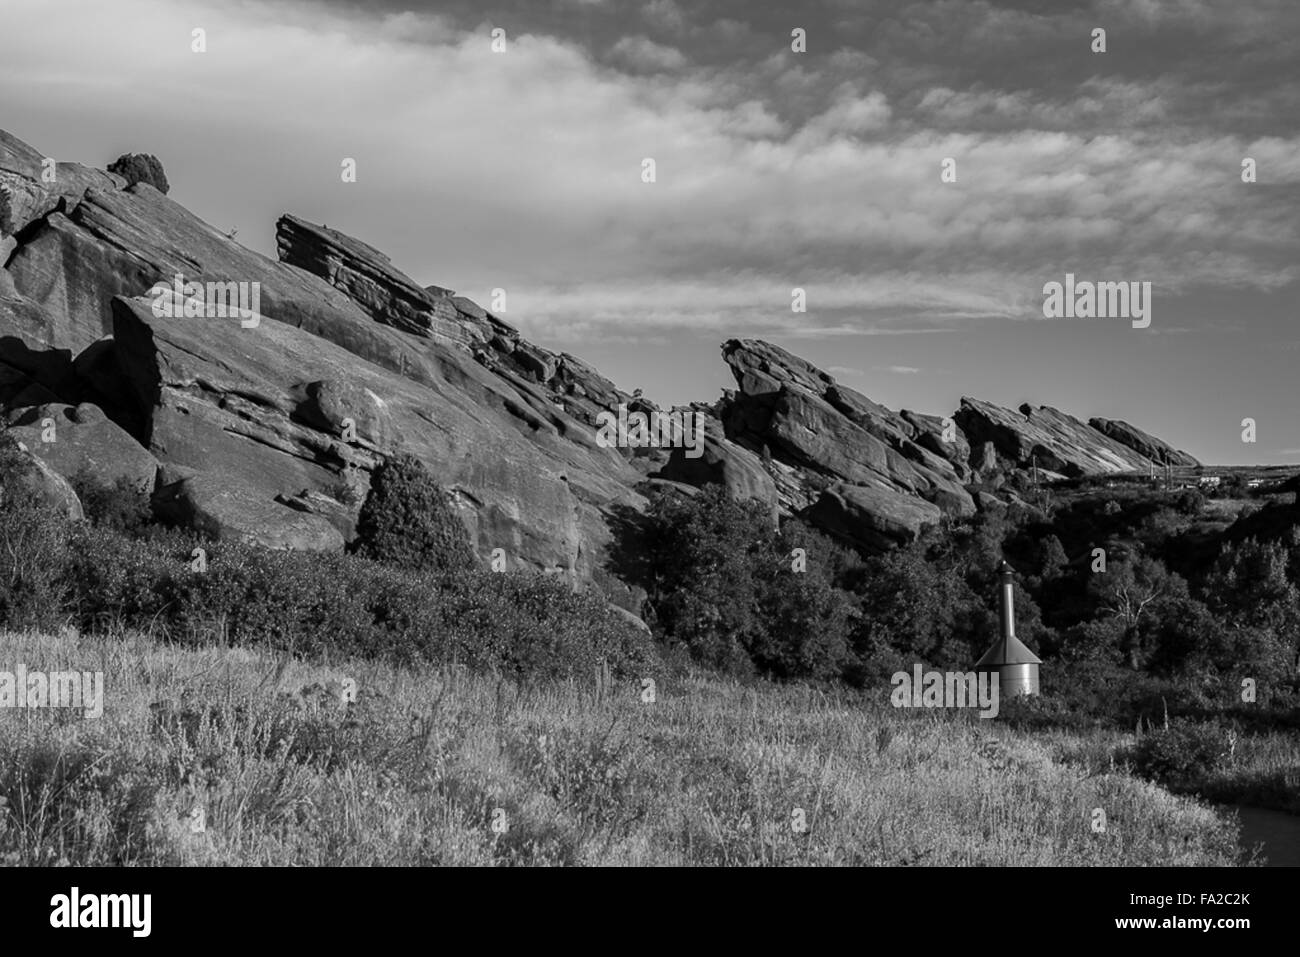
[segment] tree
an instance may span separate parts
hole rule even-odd
[[[142,182],[149,184],[163,194],[169,193],[169,184],[161,163],[156,156],[149,154],[124,154],[108,166],[108,172],[122,176],[130,187]]]
[[[847,594],[835,587],[834,580],[845,561],[843,549],[792,519],[779,531],[772,527],[769,505],[757,500],[737,501],[721,485],[709,484],[692,497],[661,491],[650,499],[645,536],[649,573],[646,585],[654,616],[670,637],[686,644],[695,660],[729,674],[761,672],[779,678],[832,678],[840,676],[849,661],[848,627],[853,611]]]
[[[370,490],[358,516],[355,550],[363,557],[411,570],[461,571],[473,566],[474,560],[465,527],[453,511],[445,494],[419,460],[410,454],[402,453],[386,461],[375,470]]]
[[[1155,636],[1144,626],[1162,604],[1188,598],[1187,585],[1181,577],[1168,571],[1160,560],[1143,555],[1138,557],[1120,556],[1109,562],[1105,572],[1095,574],[1089,584],[1089,591],[1097,603],[1099,612],[1120,622],[1124,627],[1122,649],[1130,667],[1136,670],[1144,665],[1154,649]]]

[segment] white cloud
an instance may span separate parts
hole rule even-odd
[[[449,286],[482,299],[495,286],[510,291],[509,319],[535,334],[579,336],[616,325],[628,331],[756,325],[796,338],[924,332],[972,317],[1041,315],[1041,284],[1063,274],[1152,281],[1163,295],[1195,284],[1271,290],[1300,274],[1295,209],[1238,182],[1240,156],[1256,157],[1263,186],[1300,182],[1300,138],[1287,134],[1246,142],[1229,134],[1170,134],[1158,125],[1119,127],[1104,137],[1049,128],[957,131],[928,127],[865,83],[830,85],[830,99],[808,112],[786,109],[782,96],[811,101],[823,80],[816,67],[778,57],[726,69],[682,65],[677,50],[642,37],[620,39],[613,49],[661,73],[632,77],[602,66],[573,41],[513,32],[507,54],[491,53],[488,23],[467,31],[436,17],[339,13],[314,5],[220,5],[202,0],[125,0],[110,10],[96,0],[48,0],[7,6],[0,43],[0,115],[36,147],[60,152],[68,141],[93,143],[98,155],[61,156],[102,163],[129,149],[158,153],[168,168],[175,198],[270,253],[274,214],[284,210],[338,227],[382,249],[419,281]],[[918,95],[922,113],[966,117],[990,112],[1034,126],[1069,109],[1026,92],[965,92],[934,86]],[[1115,80],[1097,80],[1080,91],[1100,103],[1156,110],[1170,94]],[[681,11],[668,1],[645,8],[658,27],[681,29]],[[196,23],[209,30],[209,53],[191,54],[188,35]],[[790,313],[790,288],[808,288],[809,314]],[[958,183],[940,183],[939,160],[957,158]],[[339,182],[341,158],[358,159],[358,183]],[[657,183],[639,178],[644,157],[657,160]]]

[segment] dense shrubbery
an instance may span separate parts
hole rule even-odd
[[[1126,755],[1136,772],[1160,784],[1176,788],[1185,788],[1204,780],[1222,765],[1229,753],[1229,739],[1224,729],[1214,723],[1192,724],[1177,723],[1167,728],[1162,728],[1143,735]]]
[[[658,669],[652,641],[594,596],[573,592],[567,582],[540,575],[488,573],[467,562],[468,545],[443,531],[431,538],[428,526],[412,521],[404,544],[398,527],[378,521],[386,554],[423,560],[425,570],[412,570],[353,555],[277,551],[235,542],[211,542],[193,533],[138,525],[128,490],[104,490],[89,483],[92,522],[71,523],[6,485],[0,503],[0,624],[47,629],[69,622],[85,630],[138,629],[188,643],[258,644],[318,658],[371,657],[400,662],[460,663],[478,670],[496,669],[523,679],[590,673],[602,660],[615,675],[642,676]],[[433,552],[444,541],[452,558]],[[147,529],[148,535],[129,535],[127,529]]]
[[[139,534],[152,523],[152,512],[149,495],[135,486],[124,476],[120,476],[110,485],[89,471],[84,469],[71,476],[70,483],[80,500],[86,517],[93,523],[130,534]]]
[[[710,485],[693,498],[664,492],[653,496],[643,536],[649,572],[645,581],[655,621],[671,640],[686,644],[695,660],[726,673],[741,675],[764,673],[778,678],[839,678],[851,658],[851,603],[833,583],[838,567],[848,558],[842,549],[810,530],[793,523],[776,529],[770,509],[756,501],[734,502],[720,486]]]
[[[760,502],[735,502],[717,485],[690,495],[657,490],[644,517],[628,523],[624,574],[647,591],[646,615],[663,641],[658,651],[734,675],[875,684],[915,664],[966,671],[996,637],[999,566],[1006,559],[1017,570],[1016,633],[1045,659],[1043,691],[1061,706],[1015,704],[1007,719],[1028,724],[1069,724],[1074,716],[1094,716],[1128,727],[1160,705],[1193,717],[1238,704],[1242,678],[1252,678],[1270,709],[1290,708],[1300,697],[1296,668],[1300,622],[1300,535],[1293,512],[1243,519],[1211,540],[1186,524],[1203,506],[1199,496],[1085,495],[1047,509],[1015,509],[929,529],[909,545],[864,559],[793,519],[781,522]],[[90,522],[72,527],[15,487],[0,502],[0,615],[8,625],[48,628],[68,619],[85,628],[127,626],[164,631],[178,639],[259,642],[314,655],[374,655],[396,660],[456,661],[531,675],[585,672],[604,658],[616,672],[640,672],[657,652],[651,641],[595,598],[576,595],[555,579],[487,573],[478,567],[463,527],[443,492],[415,459],[401,455],[377,470],[361,511],[354,555],[270,552],[244,545],[211,542],[151,525],[143,493],[80,476],[73,480]],[[1213,548],[1211,559],[1170,569],[1183,552]],[[206,570],[192,567],[197,547],[206,549]]]
[[[1052,511],[1014,510],[929,529],[917,541],[884,554],[860,560],[792,519],[777,532],[766,506],[733,502],[716,486],[689,497],[660,491],[654,498],[644,536],[647,556],[642,575],[656,622],[667,639],[684,643],[696,660],[729,673],[844,680],[857,684],[878,680],[918,662],[941,669],[967,670],[997,635],[998,568],[1005,558],[1017,570],[1016,634],[1045,659],[1044,688],[1067,707],[1019,705],[1010,718],[1034,724],[1069,724],[1073,713],[1086,725],[1094,715],[1127,727],[1166,697],[1188,714],[1230,707],[1238,698],[1242,677],[1251,677],[1279,708],[1300,696],[1295,667],[1300,631],[1300,533],[1293,527],[1268,542],[1224,536],[1212,569],[1190,580],[1170,570],[1167,560],[1180,556],[1191,521],[1204,507],[1203,495],[1190,492],[1155,499],[1140,490],[1072,499]],[[797,535],[807,542],[807,574],[793,572],[790,553]],[[1105,566],[1097,565],[1097,547],[1105,549]]]
[[[18,628],[49,629],[58,623],[65,581],[62,576],[49,574],[49,569],[66,554],[69,530],[66,520],[21,478],[28,470],[26,457],[6,435],[0,438],[0,620]]]

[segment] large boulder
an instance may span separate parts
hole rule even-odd
[[[318,514],[289,507],[265,496],[264,492],[239,476],[233,476],[228,472],[205,472],[159,487],[153,498],[154,511],[162,519],[202,531],[219,540],[250,541],[267,547],[311,551],[341,551],[344,546],[344,537],[330,521]]]
[[[769,505],[777,505],[777,491],[775,483],[759,456],[726,439],[720,422],[711,417],[705,417],[700,455],[694,455],[693,450],[683,447],[672,449],[667,463],[654,477],[699,487],[708,484],[722,484],[734,499],[757,499]]]
[[[56,510],[72,520],[81,520],[84,516],[80,500],[68,481],[40,458],[32,453],[25,443],[15,439],[9,439],[15,452],[11,468],[5,479],[28,493],[34,493],[40,503]],[[0,494],[4,494],[4,490],[0,488]]]
[[[1167,443],[1122,420],[1112,420],[1101,418],[1093,418],[1089,420],[1089,426],[1153,462],[1157,465],[1171,465],[1177,467],[1199,467],[1199,461],[1189,454],[1174,448]]]
[[[868,552],[876,552],[915,540],[925,526],[937,523],[943,517],[939,507],[915,497],[881,488],[837,484],[826,490],[811,508],[804,513],[811,522],[828,533]]]
[[[55,471],[70,479],[83,470],[110,484],[121,477],[141,491],[152,491],[158,465],[156,459],[122,428],[112,421],[94,404],[85,403],[80,405],[48,404],[21,409],[9,415],[10,432]]]

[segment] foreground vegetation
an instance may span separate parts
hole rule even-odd
[[[1090,492],[936,528],[906,547],[864,559],[793,519],[776,526],[767,510],[708,488],[690,496],[655,494],[647,514],[622,530],[611,569],[645,590],[652,632],[549,575],[491,572],[477,561],[445,496],[415,459],[399,455],[376,471],[349,554],[283,553],[157,525],[142,491],[80,475],[73,480],[88,519],[73,523],[23,489],[20,454],[0,441],[0,666],[104,672],[108,691],[105,716],[0,707],[0,859],[11,863],[926,864],[1228,864],[1237,859],[1234,825],[1198,801],[1251,804],[1300,812],[1300,689],[1294,664],[1300,627],[1300,540],[1294,504],[1280,502],[1226,519],[1197,495]],[[1042,698],[1004,702],[996,723],[961,714],[889,708],[890,674],[913,666],[965,671],[996,632],[995,579],[1004,557],[1018,568],[1017,632],[1044,657]]]
[[[24,661],[29,669],[104,671],[104,716],[90,721],[69,710],[0,709],[0,860],[17,865],[168,864],[431,865],[435,864],[1224,865],[1238,860],[1234,827],[1204,806],[1109,766],[1089,767],[1086,760],[975,718],[889,709],[884,699],[799,685],[741,684],[695,675],[648,687],[603,676],[529,685],[458,669],[351,661],[324,668],[243,649],[177,647],[137,635],[85,639],[70,632],[60,637],[0,633],[0,662]],[[1105,812],[1105,830],[1095,830],[1097,808]]]

